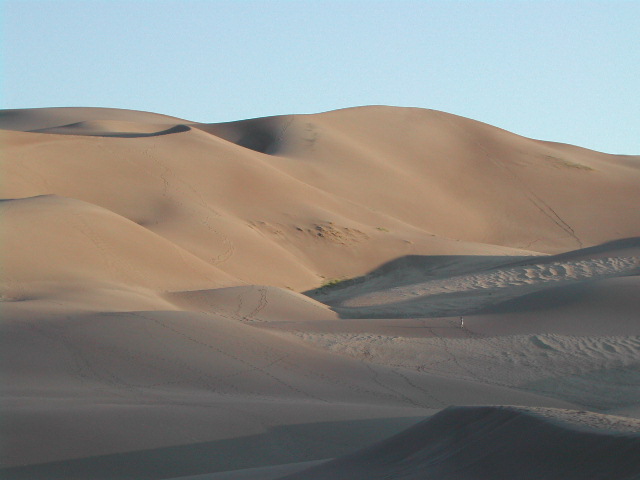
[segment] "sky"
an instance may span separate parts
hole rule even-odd
[[[265,0],[261,1],[133,0],[125,1],[7,0],[1,1],[0,109],[64,106],[112,107],[155,112],[199,122],[219,122],[282,114],[313,113],[360,105],[387,105],[430,108],[472,118],[532,138],[569,143],[609,153],[640,155],[640,1],[447,1]]]

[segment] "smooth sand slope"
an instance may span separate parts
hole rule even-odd
[[[524,138],[478,122],[431,110],[366,106],[320,114],[275,117],[220,124],[200,124],[156,114],[115,109],[63,108],[2,111],[0,118],[2,149],[2,233],[0,353],[2,360],[2,475],[7,478],[257,478],[423,478],[585,478],[562,475],[586,456],[598,461],[598,478],[640,478],[637,420],[619,415],[640,416],[640,157],[618,156]],[[524,458],[528,444],[566,453],[548,464],[528,456],[528,467],[517,470],[513,459]],[[596,435],[565,421],[586,416],[601,427]],[[529,444],[513,440],[530,430]],[[509,444],[509,456],[495,456]]]
[[[631,422],[626,419],[615,421],[615,417],[580,412],[549,409],[530,409],[514,407],[451,407],[394,437],[351,455],[283,478],[306,480],[333,478],[346,480],[355,478],[386,479],[444,478],[453,480],[474,478],[491,480],[512,478],[557,480],[584,479],[600,480],[637,478],[640,467],[640,421]]]

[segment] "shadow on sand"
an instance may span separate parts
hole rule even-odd
[[[334,422],[325,422],[274,427],[262,434],[230,439],[99,456],[25,466],[0,469],[0,479],[11,480],[42,479],[46,478],[84,480],[161,479],[258,467],[316,460],[340,456],[393,435],[424,419],[423,417],[404,417]],[[358,438],[358,444],[348,445],[344,437]]]

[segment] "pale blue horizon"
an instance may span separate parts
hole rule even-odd
[[[311,113],[371,104],[431,108],[471,118],[529,137],[566,143],[615,154],[640,155],[640,1],[247,1],[145,0],[133,1],[5,0],[2,5],[3,35],[1,109],[73,106],[104,107],[149,111],[201,122],[218,122],[284,114]]]

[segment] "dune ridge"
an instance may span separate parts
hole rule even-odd
[[[356,453],[283,478],[288,479],[381,479],[385,478],[408,479],[418,478],[479,479],[513,478],[534,479],[636,479],[640,465],[640,423],[626,419],[612,420],[611,416],[603,416],[581,412],[509,407],[450,407],[394,437]]]
[[[145,124],[122,121],[114,121],[104,120],[102,121],[84,121],[60,126],[29,130],[29,132],[65,135],[94,136],[129,138],[134,138],[156,136],[185,132],[190,130],[190,127],[180,124],[175,125],[167,128],[167,125],[161,125]]]
[[[0,111],[0,134],[3,150],[1,181],[0,344],[3,427],[0,462],[2,478],[208,479],[325,478],[500,478],[583,478],[587,470],[603,478],[640,478],[636,417],[640,419],[640,239],[640,156],[609,155],[572,146],[525,138],[476,121],[433,110],[372,106],[308,115],[289,115],[209,125],[147,112],[96,108],[57,108]],[[601,427],[599,433],[574,424],[578,420]],[[554,462],[527,457],[532,448]],[[527,445],[520,431],[534,432]]]

